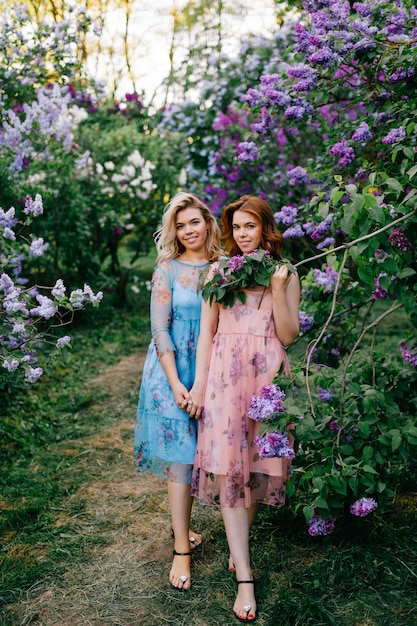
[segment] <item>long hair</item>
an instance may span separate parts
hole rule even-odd
[[[170,201],[166,206],[163,213],[161,223],[154,235],[155,244],[157,249],[157,263],[166,260],[178,257],[185,251],[185,247],[178,241],[176,234],[177,215],[179,211],[189,208],[194,208],[199,209],[207,225],[207,237],[205,246],[207,257],[210,262],[217,260],[220,255],[220,229],[215,218],[208,207],[200,200],[192,194],[184,192],[179,192]]]
[[[222,231],[222,238],[227,253],[231,256],[240,255],[241,251],[233,237],[233,215],[238,210],[244,211],[256,217],[262,223],[262,236],[260,246],[271,253],[271,256],[277,260],[281,260],[281,255],[284,243],[284,239],[275,222],[272,210],[266,202],[257,196],[248,195],[244,195],[234,202],[229,204],[224,210],[221,217]]]

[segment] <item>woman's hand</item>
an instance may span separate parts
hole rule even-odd
[[[285,292],[292,277],[292,274],[286,265],[282,264],[277,266],[274,272],[271,277],[271,288],[274,289],[282,290]]]
[[[201,417],[203,409],[203,391],[197,389],[193,387],[189,393],[191,399],[191,403],[189,403],[186,409],[190,417],[197,419]]]
[[[187,388],[179,381],[172,389],[175,401],[178,407],[187,412],[188,407],[191,402],[191,397],[189,392]]]

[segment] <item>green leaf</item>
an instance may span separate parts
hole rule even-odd
[[[407,175],[408,175],[410,179],[414,177],[414,176],[417,172],[417,164],[416,164],[407,171]]]
[[[396,179],[392,178],[388,178],[386,181],[386,183],[390,188],[395,190],[396,191],[403,191],[403,187],[400,182]]]
[[[367,464],[366,463],[363,467],[363,470],[368,473],[375,474],[373,475],[377,475],[379,474],[374,468]]]

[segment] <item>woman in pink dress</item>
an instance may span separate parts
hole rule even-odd
[[[279,371],[289,372],[288,359],[283,347],[292,343],[299,333],[299,305],[300,289],[298,277],[290,272],[286,265],[279,265],[271,277],[269,288],[255,286],[245,291],[246,298],[244,304],[237,298],[232,306],[227,307],[216,302],[203,302],[194,383],[190,393],[193,403],[188,409],[190,415],[200,419],[196,457],[193,474],[193,491],[202,504],[220,504],[230,552],[229,569],[235,568],[238,589],[233,611],[239,621],[250,623],[256,619],[257,612],[249,550],[249,530],[261,501],[273,505],[283,505],[285,498],[285,486],[290,460],[283,458],[261,458],[254,440],[258,433],[259,423],[249,419],[247,414],[252,394],[258,394],[262,386],[270,384]],[[267,250],[274,259],[280,260],[284,240],[276,226],[271,208],[266,202],[256,196],[245,196],[227,206],[222,215],[223,239],[229,256],[248,254],[259,248]],[[208,279],[212,278],[216,267],[215,263],[209,273]]]

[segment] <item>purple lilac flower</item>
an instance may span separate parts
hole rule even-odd
[[[29,252],[29,256],[32,257],[38,257],[42,255],[48,248],[49,247],[49,243],[48,242],[44,243],[44,239],[42,238],[38,238],[33,240],[30,246]]]
[[[43,212],[43,207],[42,198],[40,194],[36,194],[35,199],[36,200],[32,200],[30,196],[26,196],[25,201],[24,214],[31,214],[35,217],[41,215]]]
[[[276,385],[262,386],[258,395],[254,394],[251,396],[250,403],[250,407],[248,410],[248,417],[256,421],[268,420],[274,412],[283,412],[284,410],[283,400],[285,399],[285,393]]]
[[[283,205],[280,211],[275,213],[274,216],[275,220],[289,226],[295,223],[297,217],[298,211],[297,207]]]
[[[255,107],[264,102],[264,98],[262,94],[257,90],[250,88],[246,94],[242,95],[241,100],[248,103],[250,107]]]
[[[404,127],[398,127],[400,128],[395,128],[390,131],[386,136],[382,138],[382,143],[388,145],[396,143],[400,141],[406,137],[406,131]]]
[[[43,373],[43,369],[40,367],[34,368],[30,366],[29,365],[29,369],[25,372],[25,378],[31,383],[36,381]]]
[[[328,403],[332,402],[333,397],[331,391],[320,386],[318,386],[319,394],[319,398],[323,401]]]
[[[316,240],[321,239],[325,235],[326,235],[330,228],[332,224],[333,218],[333,214],[328,214],[324,220],[314,228],[314,230],[310,233],[311,239]],[[304,227],[305,231],[306,230],[307,223]]]
[[[333,531],[335,527],[335,521],[334,517],[330,516],[326,522],[319,514],[315,513],[307,523],[308,527],[308,532],[312,537],[319,536],[323,536],[330,535]]]
[[[369,3],[365,3],[355,2],[353,5],[353,9],[360,15],[363,17],[368,17],[372,15],[372,8]]]
[[[257,159],[258,155],[257,147],[254,142],[242,142],[238,144],[238,161],[253,161]]]
[[[297,23],[295,26],[296,37],[297,41],[295,46],[296,52],[306,52],[311,49],[310,36],[301,24]]]
[[[331,293],[336,285],[338,278],[338,272],[333,267],[326,264],[324,272],[316,268],[314,270],[314,282],[318,285],[323,287],[326,293]]]
[[[415,248],[411,242],[405,237],[404,233],[404,229],[400,228],[394,228],[390,234],[388,240],[391,246],[396,247],[400,250],[406,252],[413,252]]]
[[[335,238],[333,237],[328,237],[326,238],[316,246],[319,249],[323,249],[328,248],[333,245],[335,244]]]
[[[299,313],[299,317],[300,329],[302,332],[306,332],[310,330],[314,324],[314,316],[306,314],[305,312],[300,310]]]
[[[407,347],[407,346],[405,342],[401,342],[400,344],[400,348],[402,356],[402,358],[414,367],[417,367],[417,353],[416,351],[413,355],[411,352]]]
[[[246,262],[245,257],[242,255],[237,255],[230,258],[227,265],[228,269],[232,273],[236,271],[241,269]]]
[[[261,90],[266,99],[267,102],[268,100],[271,104],[282,107],[288,107],[291,102],[291,98],[288,95],[281,91],[270,87]]]
[[[284,117],[288,119],[302,119],[306,115],[312,112],[313,108],[310,104],[303,99],[295,99],[292,105],[287,108],[284,113]]]
[[[342,167],[349,164],[354,160],[355,156],[354,150],[349,146],[346,140],[342,140],[342,141],[335,144],[330,148],[329,153],[333,156],[339,157],[338,165]]]
[[[363,497],[352,504],[350,508],[350,512],[354,515],[360,517],[364,517],[375,510],[378,506],[377,502],[373,498],[369,498]]]
[[[308,60],[311,65],[318,65],[320,66],[331,67],[335,62],[340,60],[340,57],[336,54],[329,48],[329,47],[325,46],[318,50],[309,56]]]
[[[372,139],[372,133],[370,132],[368,124],[366,122],[362,122],[358,127],[354,133],[352,137],[352,140],[357,141],[367,141],[371,139]]]
[[[340,430],[340,426],[338,425],[338,421],[336,420],[332,420],[331,422],[330,420],[329,426],[330,430],[336,431],[336,432]]]
[[[387,273],[383,272],[378,275],[378,276],[374,278],[374,290],[372,293],[372,298],[376,300],[377,299],[385,299],[389,297],[389,293],[381,287],[380,283],[380,279],[387,276]]]
[[[288,239],[293,238],[305,236],[303,230],[299,224],[294,225],[296,226],[292,226],[282,232],[283,237]]]
[[[288,171],[289,184],[293,186],[305,183],[308,183],[310,179],[308,173],[303,167],[297,166]]]
[[[69,344],[71,340],[71,337],[67,335],[64,336],[59,338],[58,339],[56,343],[56,348],[60,349]]]
[[[375,258],[379,260],[384,260],[387,258],[392,258],[392,256],[381,249],[377,249],[375,253],[374,254]]]
[[[390,75],[389,79],[388,79],[391,84],[393,84],[401,82],[405,82],[414,77],[415,73],[415,70],[412,66],[406,69],[402,68],[397,69],[394,73]]]
[[[287,434],[285,432],[281,434],[277,431],[270,433],[265,433],[264,435],[256,437],[253,443],[259,447],[259,456],[262,458],[285,458],[292,459],[295,455],[293,448],[290,446]]]

